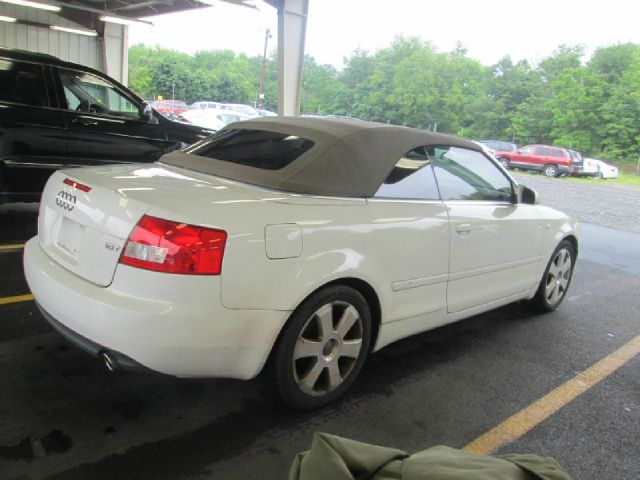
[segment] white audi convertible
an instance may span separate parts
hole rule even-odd
[[[133,164],[62,170],[50,177],[41,201],[37,236],[26,244],[24,260],[26,278],[43,315],[58,332],[87,351],[102,358],[108,368],[145,368],[180,377],[225,377],[249,379],[262,372],[287,405],[313,409],[336,399],[352,386],[369,354],[397,340],[522,299],[543,312],[555,309],[566,296],[578,252],[577,224],[563,213],[538,204],[536,192],[520,185],[476,144],[458,138],[407,128],[352,120],[273,117],[236,123],[180,152],[169,153],[153,164]]]

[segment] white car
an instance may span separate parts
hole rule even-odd
[[[583,167],[579,174],[584,175],[593,176],[597,178],[608,179],[618,178],[619,172],[617,167],[602,160],[590,158],[585,158],[583,161]]]
[[[289,406],[315,408],[338,398],[353,384],[369,354],[396,340],[523,299],[545,312],[555,309],[566,296],[578,250],[577,224],[565,214],[537,203],[537,193],[518,184],[475,144],[455,137],[402,127],[353,120],[273,117],[237,123],[182,151],[170,152],[154,164],[104,166],[57,171],[48,181],[41,202],[37,235],[25,245],[24,266],[27,280],[42,314],[61,334],[103,360],[109,368],[141,366],[178,377],[230,377],[249,380],[266,368],[272,386]]]
[[[254,108],[248,105],[244,104],[233,104],[229,103],[227,104],[222,104],[220,108],[224,110],[231,110],[235,112],[239,112],[243,114],[247,115],[252,118],[255,118],[261,116],[259,112]]]
[[[196,101],[188,107],[192,110],[203,109],[211,109],[209,108],[217,109],[221,109],[221,108],[223,104],[219,102],[207,101]]]
[[[229,124],[235,122],[248,120],[253,118],[240,112],[208,108],[206,109],[198,109],[190,110],[181,114],[180,116],[189,123],[205,128],[217,131]]]
[[[259,115],[260,117],[269,116],[277,116],[277,113],[272,111],[261,109],[256,109],[256,111]]]

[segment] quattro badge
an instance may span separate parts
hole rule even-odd
[[[72,211],[74,209],[76,202],[76,196],[67,192],[63,191],[59,191],[56,197],[56,205],[68,211]]]

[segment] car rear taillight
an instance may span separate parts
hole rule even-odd
[[[138,268],[167,273],[203,275],[220,275],[227,235],[225,231],[179,223],[145,215],[137,224],[129,236],[122,253],[120,263]]]

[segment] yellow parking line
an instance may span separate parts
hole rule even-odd
[[[518,439],[579,396],[627,363],[640,353],[640,335],[636,337],[609,355],[555,389],[543,397],[479,437],[464,447],[466,451],[485,454],[489,454],[501,447]]]
[[[29,301],[33,300],[34,296],[30,294],[26,294],[24,295],[13,296],[7,297],[0,297],[0,305],[3,305],[16,303]]]
[[[5,250],[13,250],[20,249],[24,248],[24,244],[10,244],[6,245],[0,245],[0,251]]]

